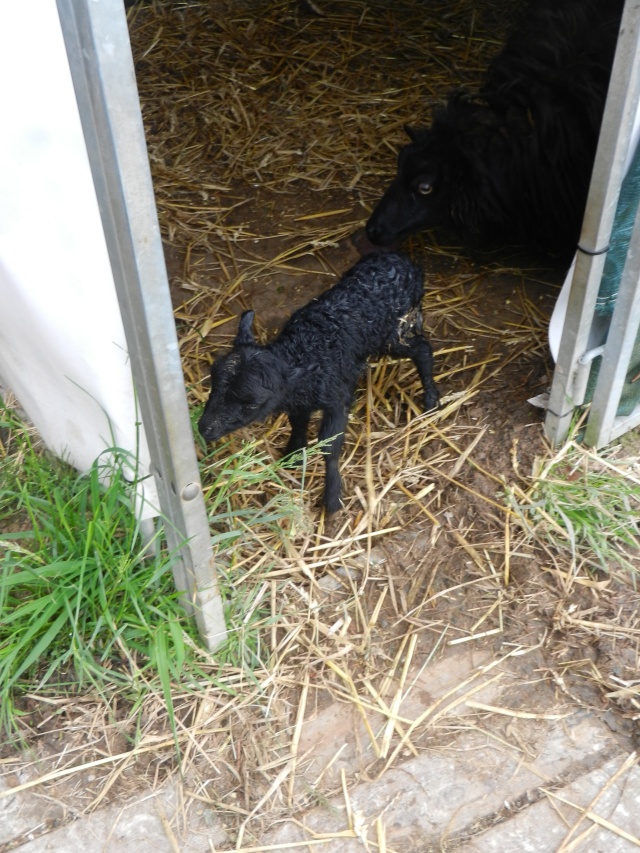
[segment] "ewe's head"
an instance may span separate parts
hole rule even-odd
[[[242,314],[238,333],[231,351],[215,359],[211,369],[211,388],[210,395],[198,425],[199,431],[207,441],[215,441],[239,428],[264,419],[277,409],[284,385],[284,377],[272,354],[256,343],[252,332],[253,310]]]
[[[431,130],[407,127],[404,128],[412,141],[400,150],[398,158],[397,175],[376,206],[366,225],[367,236],[373,244],[385,247],[396,247],[409,235],[423,229],[442,225],[446,218],[446,208],[442,196],[446,188],[444,173],[447,162],[447,152],[437,135]]]
[[[431,128],[404,127],[411,141],[399,151],[396,176],[374,209],[366,225],[367,238],[374,244],[385,247],[396,246],[412,233],[437,227],[460,228],[473,231],[475,223],[469,221],[471,206],[468,199],[473,200],[481,190],[489,164],[488,139],[498,138],[501,148],[504,143],[499,133],[488,127],[486,118],[491,116],[491,111],[460,93],[453,93],[447,107],[437,110]]]

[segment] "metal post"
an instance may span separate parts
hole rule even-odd
[[[640,96],[640,75],[637,71],[640,52],[640,0],[626,0],[595,161],[579,245],[566,315],[545,423],[546,433],[554,443],[563,442],[569,430],[574,406],[582,401],[576,398],[574,386],[579,360],[589,348],[589,335],[624,170],[633,125]]]
[[[132,368],[133,378],[156,479],[168,546],[175,555],[174,576],[188,612],[194,615],[206,646],[212,651],[226,636],[221,600],[216,583],[210,535],[193,441],[168,282],[158,223],[123,0],[56,0],[123,321]]]

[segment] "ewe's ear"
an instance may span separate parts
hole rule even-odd
[[[240,320],[238,331],[235,341],[235,345],[243,345],[254,344],[255,340],[252,329],[254,314],[254,310],[248,310],[243,313]]]

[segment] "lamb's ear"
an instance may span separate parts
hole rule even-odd
[[[255,343],[252,327],[254,318],[254,310],[248,310],[243,313],[241,317],[238,330],[235,341],[235,345],[246,345]]]
[[[417,140],[417,129],[409,125],[405,124],[403,127],[406,134],[407,134],[413,143]]]

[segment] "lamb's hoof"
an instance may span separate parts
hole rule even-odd
[[[326,496],[321,506],[324,508],[325,514],[328,517],[334,515],[343,509],[343,504],[339,497],[336,499],[327,499]]]
[[[341,503],[337,506],[329,507],[325,505],[323,506],[325,513],[325,517],[329,518],[333,517],[343,509],[343,505]]]
[[[440,409],[440,398],[438,393],[434,391],[429,393],[425,396],[424,407],[425,413],[432,412],[436,411]]]

